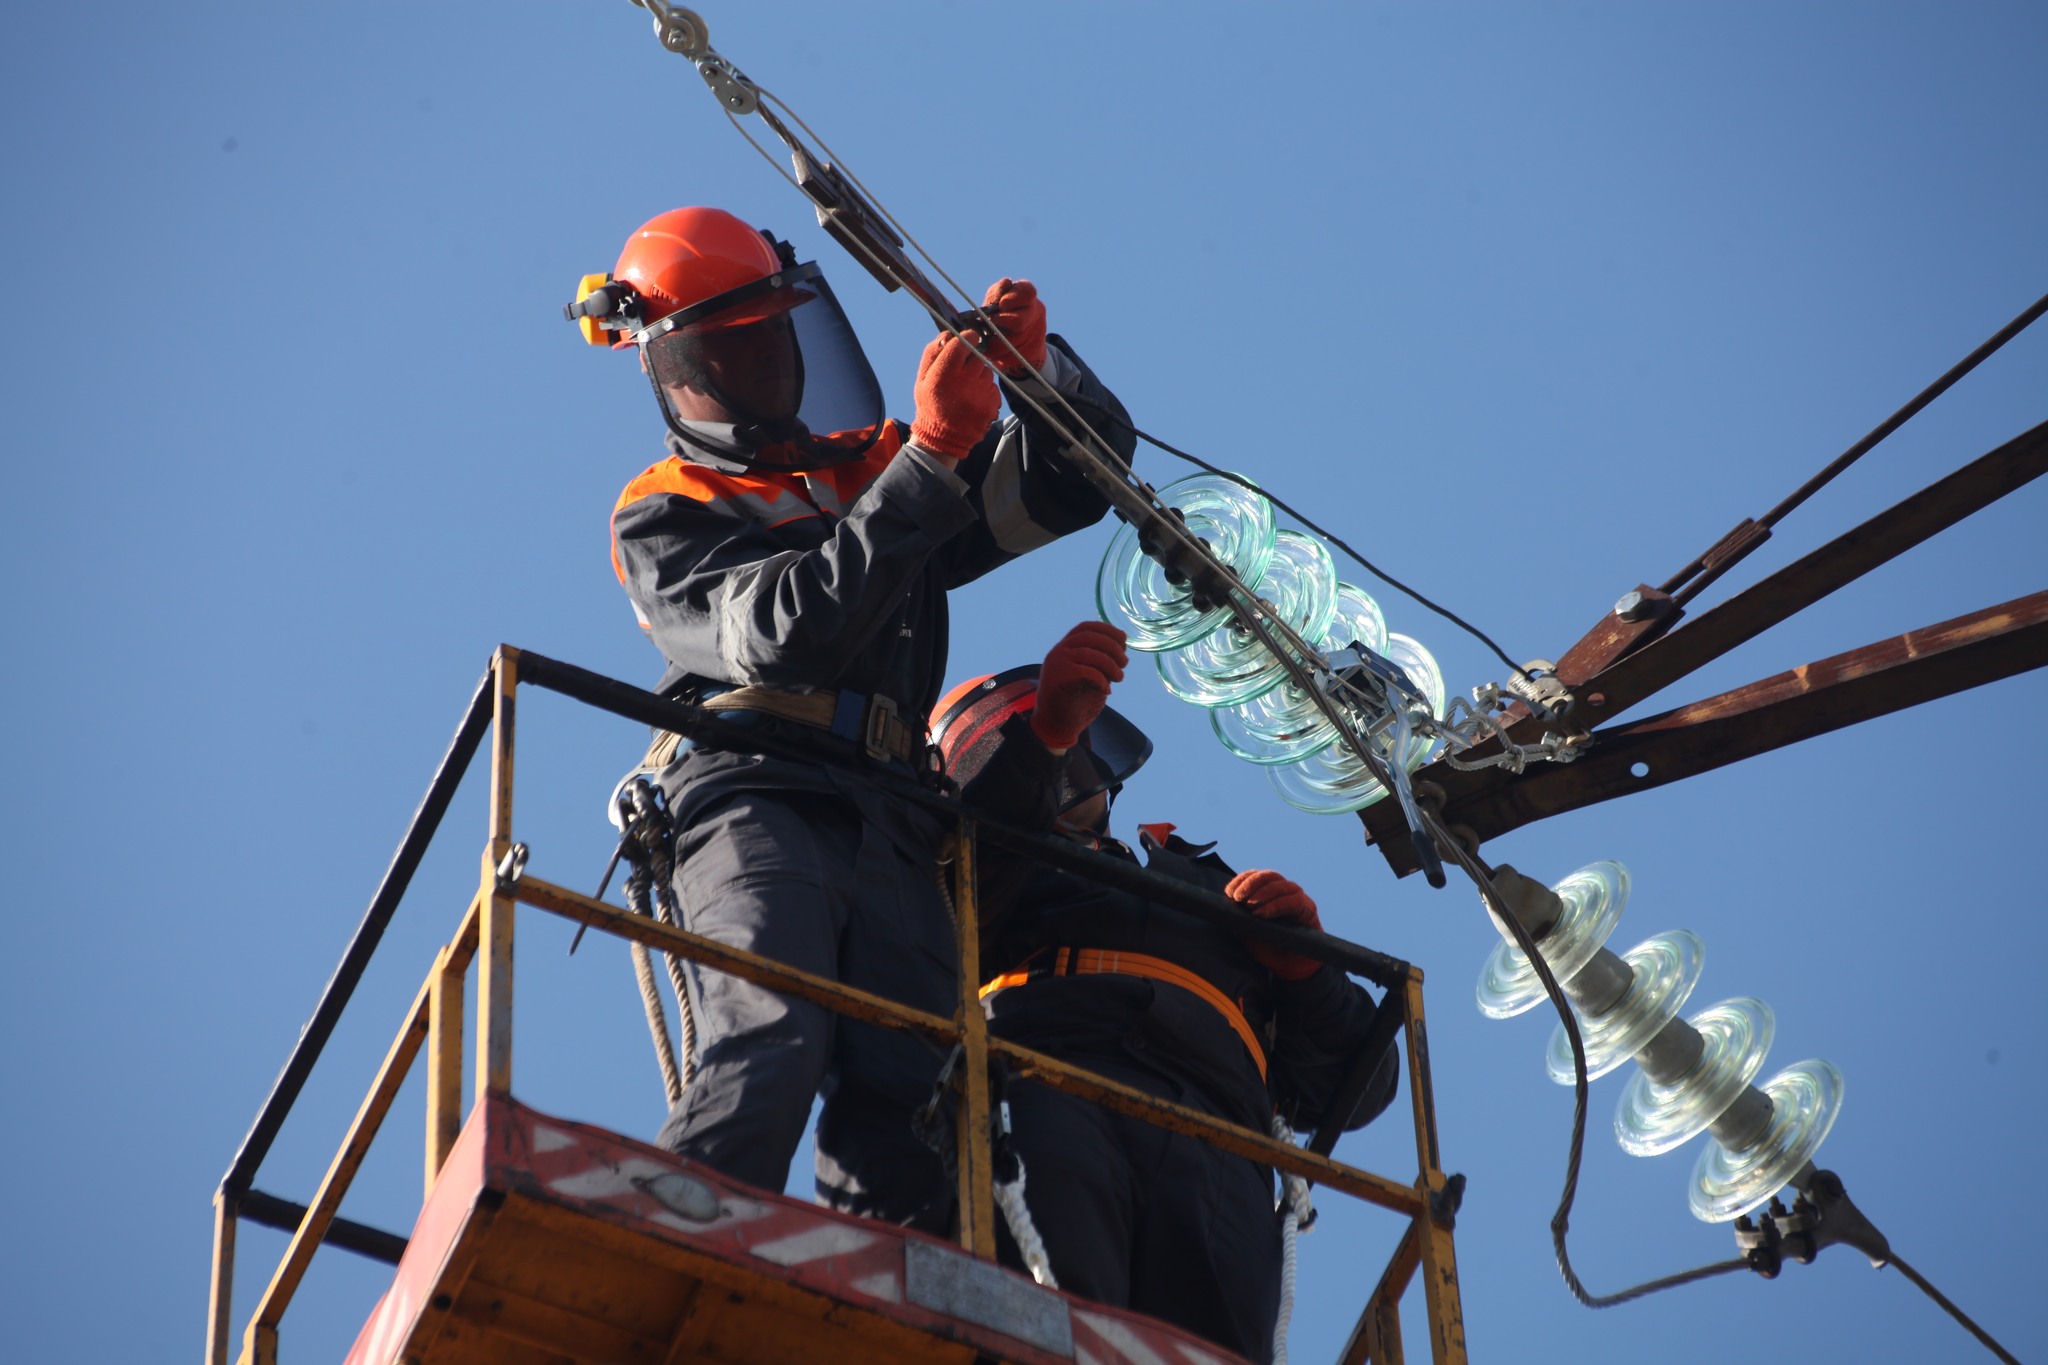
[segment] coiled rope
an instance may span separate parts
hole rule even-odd
[[[1272,1365],[1288,1365],[1287,1338],[1296,1290],[1298,1236],[1314,1221],[1315,1212],[1310,1201],[1310,1186],[1304,1178],[1287,1173],[1282,1176],[1282,1191],[1278,1205],[1281,1221],[1282,1255],[1281,1294],[1273,1331]],[[1289,1124],[1277,1112],[1271,1120],[1270,1129],[1274,1139],[1292,1144],[1297,1140]]]
[[[683,927],[673,892],[673,831],[660,790],[644,778],[636,778],[619,793],[619,812],[624,821],[621,852],[631,869],[622,887],[629,909],[638,914],[678,929]],[[673,954],[662,953],[665,968],[678,1002],[681,1040],[680,1055],[670,1039],[666,1015],[653,974],[651,953],[643,944],[631,943],[634,970],[670,1107],[677,1103],[694,1076],[696,1067],[696,1034],[683,962]]]

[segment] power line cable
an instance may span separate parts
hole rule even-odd
[[[1754,524],[1766,532],[1797,507],[2044,314],[2048,312],[2048,295],[2043,296],[1785,499]],[[1673,594],[1681,604],[1690,600],[1760,543],[1763,537],[1759,535],[1709,568],[1708,560],[1726,539],[1693,561],[1661,586],[1661,591]]]
[[[1892,1252],[1889,1257],[1889,1264],[1899,1269],[1904,1276],[1922,1290],[1960,1324],[1970,1332],[1988,1349],[2009,1365],[2021,1365],[2016,1358],[1899,1256]]]
[[[1347,543],[1328,531],[1263,487],[1239,475],[1226,471],[1133,426],[1136,436],[1161,450],[1259,494],[1355,561],[1369,573],[1470,634],[1485,645],[1517,676],[1526,677],[1525,669],[1513,661],[1492,638],[1460,617],[1374,565]]]

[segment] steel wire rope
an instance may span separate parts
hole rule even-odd
[[[1100,449],[1080,452],[1093,457],[1102,480],[1116,484],[1126,497],[1141,499],[1157,526],[1224,578],[1227,588],[1225,600],[1240,624],[1256,635],[1276,657],[1292,680],[1317,699],[1318,708],[1336,727],[1348,746],[1388,791],[1395,791],[1395,783],[1367,751],[1368,746],[1351,733],[1352,723],[1324,702],[1315,683],[1313,669],[1330,670],[1326,659],[1220,561],[1161,504],[1156,491],[1135,475],[1090,425],[996,327],[980,304],[972,309],[987,325],[987,334],[999,339],[1023,368]],[[816,144],[836,171],[848,180],[931,269],[962,297],[972,297],[804,120],[787,102],[749,80],[759,97],[784,111]],[[1275,503],[1350,554],[1374,574],[1474,634],[1496,654],[1516,676],[1528,676],[1486,635],[1378,570],[1350,548],[1276,498]],[[1070,446],[1083,447],[1083,443],[1032,394],[1013,382],[1009,387],[1013,399],[1021,399]],[[802,187],[727,110],[728,122],[786,182],[803,194]],[[907,290],[944,331],[959,337],[962,331],[942,312],[912,290]],[[1285,639],[1298,658],[1276,648],[1269,636],[1254,623],[1260,616]],[[885,271],[901,285],[906,283],[889,263],[861,245],[871,268]],[[792,151],[794,139],[764,107],[759,112]],[[1182,458],[1193,458],[1137,430],[1133,424],[1131,432]],[[1008,378],[989,356],[975,348],[977,357],[1002,380]]]
[[[2016,1358],[1912,1267],[1894,1252],[1889,1254],[1887,1263],[1898,1268],[1905,1277],[1924,1292],[1987,1348],[2009,1365],[2021,1365]]]
[[[1256,596],[1159,502],[1157,492],[1132,472],[1098,432],[1015,348],[978,304],[974,309],[1033,380],[1098,448],[1090,451],[1083,439],[1050,411],[1042,400],[1000,369],[989,356],[973,346],[977,358],[1001,380],[1008,380],[1013,401],[1021,401],[1082,457],[1083,470],[1113,504],[1140,504],[1155,526],[1224,579],[1231,595],[1242,592],[1243,598],[1232,600],[1235,615],[1264,615],[1305,657],[1327,668],[1320,654],[1279,618],[1275,610]],[[785,101],[748,80],[758,95],[786,112],[815,141],[837,171],[874,204],[876,210],[947,284],[966,297],[971,297],[916,240]],[[759,144],[728,109],[727,120],[791,187],[804,194],[801,185]],[[905,289],[950,336],[964,336],[953,320],[909,288]],[[907,284],[890,263],[862,246],[870,269],[886,273],[902,287]],[[793,151],[794,139],[765,108],[759,111]],[[1290,675],[1307,687],[1311,680],[1289,667]]]
[[[1932,402],[1936,398],[2048,311],[2048,295],[2043,296],[1861,439],[1763,516],[1756,524],[1767,531]],[[1663,584],[1659,590],[1673,594],[1681,605],[1690,600],[1746,554],[1748,549],[1708,568],[1707,561],[1711,549]],[[1691,581],[1704,570],[1706,575],[1697,582]]]

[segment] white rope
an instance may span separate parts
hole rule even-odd
[[[1292,1174],[1282,1176],[1282,1193],[1278,1206],[1282,1214],[1281,1226],[1282,1248],[1281,1296],[1273,1333],[1272,1365],[1288,1365],[1287,1337],[1295,1296],[1297,1264],[1297,1239],[1301,1230],[1313,1217],[1308,1181]],[[1295,1135],[1285,1120],[1277,1114],[1271,1120],[1271,1133],[1277,1140],[1291,1144],[1295,1143]]]
[[[1051,1288],[1058,1287],[1050,1262],[1049,1255],[1031,1217],[1025,1198],[1025,1168],[1022,1159],[1013,1155],[1017,1170],[1015,1180],[1008,1182],[993,1182],[992,1189],[994,1198],[1020,1251],[1026,1267],[1038,1284]]]

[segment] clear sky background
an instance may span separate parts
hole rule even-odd
[[[193,1360],[201,1346],[211,1194],[357,921],[494,645],[503,640],[645,684],[659,671],[606,564],[606,515],[622,482],[661,454],[659,419],[632,360],[585,347],[558,315],[581,273],[607,270],[631,227],[668,206],[711,202],[778,229],[827,266],[902,417],[927,323],[852,267],[626,2],[492,5],[30,6],[13,13],[0,59],[0,244],[17,300],[0,346],[7,429],[0,568],[9,622],[0,842],[13,887],[0,989],[11,1357],[44,1360]],[[2048,13],[2036,4],[705,6],[715,45],[803,114],[960,278],[1032,277],[1054,320],[1153,432],[1258,478],[1494,634],[1518,659],[1559,655],[1639,580],[1655,582],[1789,491],[2048,288]],[[1820,1055],[1847,1074],[1847,1107],[1821,1155],[1899,1250],[2023,1358],[2048,1358],[2040,1285],[2048,929],[2038,858],[2048,676],[2038,672],[1500,839],[1486,851],[1550,881],[1600,857],[1629,865],[1636,893],[1612,946],[1690,927],[1708,947],[1694,1006],[1754,993],[1777,1011],[1771,1068]],[[1328,927],[1425,967],[1444,1160],[1471,1181],[1456,1239],[1474,1360],[1716,1362],[1753,1349],[1857,1360],[1989,1359],[1911,1285],[1840,1248],[1769,1283],[1744,1275],[1590,1313],[1559,1283],[1546,1230],[1563,1174],[1571,1099],[1541,1068],[1550,1020],[1480,1018],[1471,988],[1494,935],[1471,892],[1393,879],[1352,820],[1295,813],[1210,738],[1202,717],[1140,673],[1116,697],[1161,745],[1118,818],[1175,821],[1240,864],[1288,869],[1320,899]],[[651,1137],[663,1107],[623,949],[530,911],[521,919],[517,1093],[543,1110]],[[1683,683],[1643,714],[2044,587],[2048,486],[2024,490]],[[305,1199],[474,879],[484,815],[472,782],[258,1184]],[[1718,600],[2048,416],[2048,328],[2037,327],[1799,511],[1709,598]],[[1596,1292],[1731,1255],[1730,1232],[1692,1219],[1684,1193],[1698,1145],[1639,1161],[1610,1139],[1619,1075],[1596,1083],[1572,1248]],[[541,877],[593,887],[610,844],[601,801],[644,742],[637,728],[535,692],[523,706],[518,829]],[[957,596],[954,676],[1034,659],[1091,606],[1105,525]],[[1330,1195],[1305,1251],[1294,1358],[1329,1360],[1399,1233],[1394,1219]],[[388,1276],[381,1265],[325,1252],[284,1325],[287,1360],[338,1360]],[[345,1213],[402,1232],[418,1208],[421,1095],[414,1081]],[[1499,677],[1496,660],[1390,590],[1388,618],[1435,649],[1454,688]],[[1414,1169],[1404,1106],[1339,1153],[1402,1180]],[[252,1228],[243,1239],[239,1324],[285,1238]],[[1152,451],[1139,468],[1161,483],[1183,471]]]

